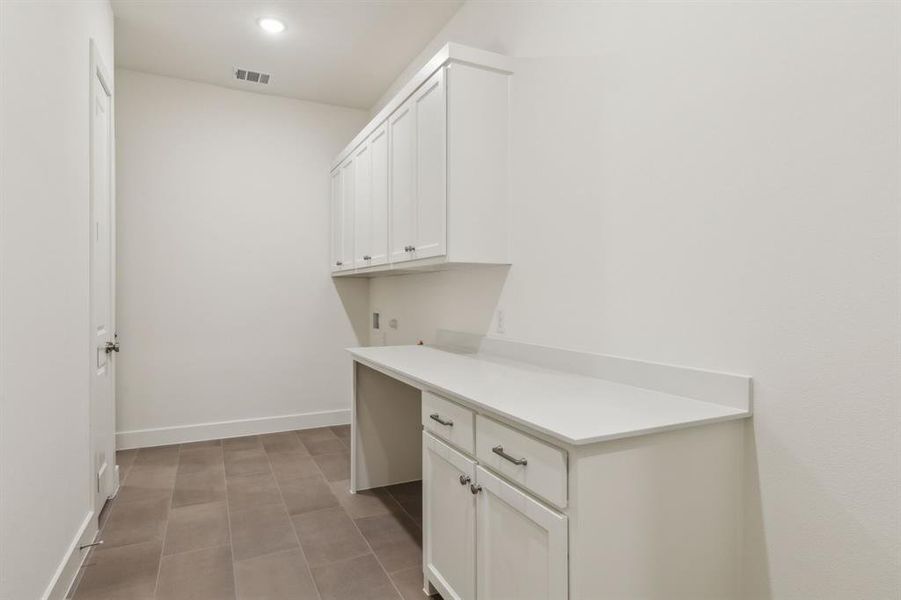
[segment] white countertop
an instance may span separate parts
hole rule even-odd
[[[348,349],[355,360],[390,375],[395,375],[416,385],[505,418],[568,444],[580,445],[708,423],[748,417],[750,411],[597,378],[548,369],[492,355],[458,353],[427,346],[386,346]]]

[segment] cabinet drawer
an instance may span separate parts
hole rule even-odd
[[[422,394],[422,422],[425,430],[440,438],[445,440],[462,450],[470,454],[474,453],[473,444],[474,412],[460,405],[425,391]]]
[[[565,451],[529,436],[517,430],[477,414],[476,421],[476,456],[480,462],[558,507],[563,508],[567,506],[567,456]]]

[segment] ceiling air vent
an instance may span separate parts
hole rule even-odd
[[[236,79],[253,83],[268,84],[270,80],[270,74],[258,72],[240,68],[235,68],[234,72]]]

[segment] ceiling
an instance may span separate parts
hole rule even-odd
[[[116,66],[241,89],[363,109],[370,108],[394,80],[459,8],[463,0],[339,0],[258,2],[226,0],[112,0],[116,23]],[[269,86],[236,80],[233,73],[234,66],[272,74]],[[267,34],[257,24],[258,17],[269,16],[283,20],[288,28],[280,34]]]

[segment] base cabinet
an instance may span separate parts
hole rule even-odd
[[[428,531],[424,533],[424,567],[427,576],[445,600],[473,600],[475,596],[475,566],[476,498],[469,485],[475,480],[475,463],[428,433],[423,433],[423,470],[424,500],[423,525]]]
[[[476,467],[477,490],[477,548],[477,597],[482,599],[501,600],[542,600],[567,598],[567,518],[548,508],[481,467]]]
[[[466,600],[563,600],[567,598],[568,565],[567,517],[549,508],[477,464],[474,460],[452,448],[431,434],[423,432],[424,576],[445,599]]]

